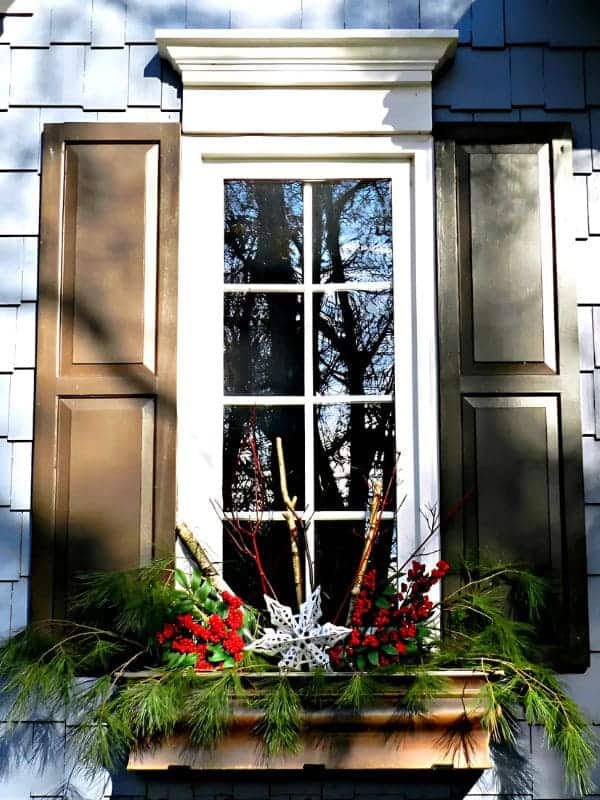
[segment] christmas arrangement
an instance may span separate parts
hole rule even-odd
[[[69,619],[30,625],[0,647],[0,679],[3,696],[10,701],[10,718],[19,722],[41,706],[56,719],[68,712],[82,721],[69,732],[81,768],[116,770],[132,748],[143,748],[184,728],[195,746],[214,747],[225,733],[238,706],[258,708],[263,716],[255,734],[267,757],[298,748],[303,710],[313,708],[366,709],[380,693],[393,691],[392,678],[404,676],[403,689],[395,701],[406,716],[423,714],[434,699],[445,691],[444,670],[474,670],[484,676],[478,703],[495,748],[515,749],[519,719],[543,727],[548,744],[563,756],[567,781],[582,794],[588,792],[597,753],[591,727],[550,668],[537,661],[535,636],[547,589],[545,582],[517,565],[470,563],[451,565],[440,558],[429,567],[426,554],[437,528],[437,517],[431,515],[430,535],[404,565],[383,568],[374,558],[389,490],[374,482],[365,521],[364,544],[352,580],[332,619],[323,619],[321,588],[313,584],[311,564],[306,576],[302,558],[306,525],[288,493],[281,442],[277,443],[296,594],[295,608],[279,601],[262,564],[260,528],[231,516],[223,518],[238,546],[249,554],[264,595],[264,608],[254,608],[231,590],[186,525],[177,530],[193,565],[184,571],[163,560],[123,573],[88,574],[70,603]],[[451,572],[461,578],[457,588],[439,598],[431,592]],[[455,735],[469,738],[465,726]]]

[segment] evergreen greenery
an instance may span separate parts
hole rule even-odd
[[[404,689],[395,700],[406,714],[423,714],[432,700],[447,689],[443,671],[456,668],[480,671],[487,676],[478,700],[493,741],[511,746],[515,743],[515,719],[543,727],[549,745],[563,756],[568,782],[582,795],[591,790],[590,773],[598,753],[590,725],[549,667],[536,662],[535,632],[546,589],[544,582],[524,570],[507,565],[466,565],[463,586],[448,596],[432,622],[443,622],[444,636],[428,651],[425,662],[412,661],[364,673],[306,676],[301,685],[286,675],[264,676],[270,668],[265,660],[249,654],[233,667],[209,673],[197,673],[188,665],[173,669],[164,665],[155,634],[184,601],[192,604],[200,583],[194,579],[175,589],[169,564],[160,561],[147,567],[122,573],[89,575],[71,606],[72,621],[37,623],[23,630],[0,647],[0,682],[5,700],[10,699],[10,720],[20,722],[42,706],[56,719],[67,710],[82,723],[70,729],[71,743],[83,768],[115,770],[131,748],[144,747],[182,728],[187,730],[193,743],[210,748],[226,733],[236,706],[260,709],[263,719],[255,732],[267,757],[297,748],[304,707],[348,708],[358,712],[373,703],[377,695],[399,690],[392,676],[401,675]]]

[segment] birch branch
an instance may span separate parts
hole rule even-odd
[[[210,559],[203,548],[195,537],[191,529],[184,523],[179,523],[176,527],[176,532],[180,539],[184,544],[190,555],[198,567],[203,576],[212,583],[215,588],[221,593],[225,591],[230,593],[235,594],[223,578]]]
[[[287,510],[283,512],[283,516],[287,523],[290,535],[290,539],[294,580],[296,592],[296,597],[299,609],[304,599],[302,565],[299,546],[298,545],[298,532],[296,515],[295,510],[298,496],[290,497],[287,485],[287,479],[282,441],[281,437],[276,437],[276,449],[279,468],[280,483],[282,498]]]

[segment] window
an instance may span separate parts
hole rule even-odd
[[[181,514],[189,518],[232,584],[247,596],[249,580],[255,601],[260,594],[252,569],[241,564],[229,535],[224,535],[211,501],[223,506],[224,513],[249,522],[256,519],[252,460],[247,444],[239,451],[252,424],[267,494],[260,504],[264,523],[262,553],[276,575],[276,593],[291,602],[294,594],[289,557],[282,552],[289,540],[283,518],[275,444],[277,435],[283,439],[290,492],[298,496],[298,510],[311,521],[307,546],[324,594],[325,614],[333,614],[332,601],[350,581],[362,549],[365,515],[373,480],[392,484],[384,549],[395,558],[398,552],[393,527],[394,508],[406,494],[411,515],[420,504],[415,476],[419,435],[436,435],[415,412],[417,366],[414,360],[416,320],[415,299],[414,163],[412,158],[345,161],[283,161],[215,163],[203,158],[197,145],[196,182],[201,181],[207,201],[194,206],[194,242],[203,241],[203,257],[194,244],[181,266],[182,282],[192,281],[180,296],[180,321],[186,332],[180,344],[180,380],[186,385],[193,358],[201,400],[192,413],[190,386],[180,392],[180,460],[185,462],[182,492],[186,492],[186,475],[203,476],[180,499]],[[405,516],[409,531],[400,545],[400,556],[409,555],[422,528]],[[193,438],[199,444],[193,454],[187,447]],[[437,474],[435,454],[427,468]],[[181,426],[191,426],[182,437]],[[423,499],[435,504],[435,495]]]

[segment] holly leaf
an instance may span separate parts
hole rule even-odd
[[[224,661],[228,658],[228,656],[222,646],[218,645],[215,645],[210,648],[212,651],[211,655],[206,659],[211,663],[216,663]]]
[[[391,644],[386,644],[381,647],[382,651],[388,655],[396,656],[398,653],[395,646]]]
[[[390,607],[390,602],[384,597],[378,597],[375,601],[375,606],[380,609],[389,609]]]
[[[366,661],[365,657],[363,653],[359,653],[361,654],[358,654],[356,659],[357,667],[360,671],[364,671],[366,667]]]
[[[200,606],[204,606],[209,597],[211,588],[207,581],[203,581],[199,586],[195,592],[196,601]]]
[[[177,654],[169,651],[165,653],[165,660],[169,668],[174,669],[176,666],[180,656]]]
[[[383,594],[386,596],[395,596],[397,593],[397,586],[393,583],[388,583],[383,590]]]
[[[370,650],[367,655],[368,660],[372,666],[378,666],[379,664],[379,651],[377,650]]]
[[[190,586],[189,582],[188,577],[184,571],[178,568],[174,570],[177,583],[185,589],[189,590]]]
[[[226,668],[230,668],[234,667],[236,663],[234,658],[232,657],[227,657],[223,662],[223,666]]]
[[[419,642],[424,641],[430,635],[430,631],[426,625],[422,623],[418,623],[416,627],[417,629],[417,638]]]

